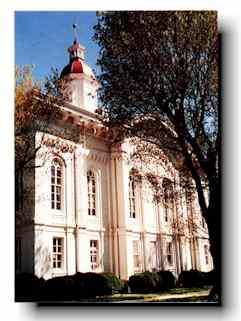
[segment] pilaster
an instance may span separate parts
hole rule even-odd
[[[129,167],[127,161],[126,154],[120,149],[116,148],[112,150],[111,157],[111,180],[112,202],[113,231],[114,235],[114,261],[115,273],[124,279],[128,279],[128,273],[127,246],[126,223],[126,216],[128,212],[128,187]]]

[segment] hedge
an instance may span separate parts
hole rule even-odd
[[[178,278],[178,286],[181,287],[201,287],[206,285],[210,285],[211,282],[212,284],[211,275],[211,274],[198,271],[199,270],[191,270],[187,271],[182,271]]]
[[[100,275],[105,279],[107,288],[112,292],[109,294],[117,293],[121,291],[124,291],[125,287],[126,286],[124,281],[121,280],[116,276],[112,273],[110,272],[104,272],[100,274]]]
[[[172,272],[168,271],[151,272],[147,271],[145,272],[139,273],[132,275],[129,279],[128,284],[131,290],[131,292],[136,293],[147,293],[164,291],[175,287],[176,283],[176,281],[175,277]]]
[[[40,301],[42,297],[43,290],[45,282],[44,278],[39,278],[36,276],[30,273],[23,273],[19,274],[15,274],[15,301],[18,302],[33,302]]]
[[[168,290],[172,288],[175,288],[176,284],[176,279],[174,275],[171,271],[159,271],[157,273],[160,278],[160,289],[163,290]]]
[[[66,301],[73,300],[74,298],[74,281],[72,276],[60,276],[62,277],[57,277],[49,279],[45,282],[42,298],[43,301]]]
[[[161,280],[159,276],[156,272],[152,272],[146,271],[146,272],[134,274],[129,279],[128,284],[131,290],[131,292],[136,293],[140,293],[155,292],[159,290],[160,288],[160,284]]]
[[[53,278],[46,281],[45,292],[45,300],[59,301],[60,300],[81,300],[96,297],[96,296],[109,295],[122,291],[124,288],[124,282],[111,273],[94,273],[90,272],[86,273],[81,273],[79,272],[74,275],[70,276],[66,276]]]

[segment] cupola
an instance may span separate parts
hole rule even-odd
[[[78,41],[76,36],[73,41],[72,45],[68,48],[69,58],[69,64],[64,67],[61,73],[60,78],[64,80],[66,84],[65,88],[69,102],[76,106],[77,106],[92,112],[95,112],[97,105],[97,95],[96,93],[98,85],[96,78],[90,66],[86,64],[84,55],[85,49]],[[76,25],[73,25],[73,28],[76,30]]]

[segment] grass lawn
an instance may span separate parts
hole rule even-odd
[[[165,292],[154,293],[136,294],[130,293],[132,294],[116,294],[109,296],[101,296],[96,298],[94,302],[108,302],[123,301],[123,304],[127,300],[142,300],[145,302],[200,302],[207,302],[207,297],[210,291],[210,287],[206,287],[204,288],[175,288]]]

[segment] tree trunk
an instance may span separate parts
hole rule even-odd
[[[213,260],[214,271],[213,276],[213,288],[210,294],[210,300],[217,300],[221,304],[221,196],[220,183],[216,182],[210,185],[210,197],[208,210],[207,215],[207,222],[209,233],[210,246],[210,250]]]

